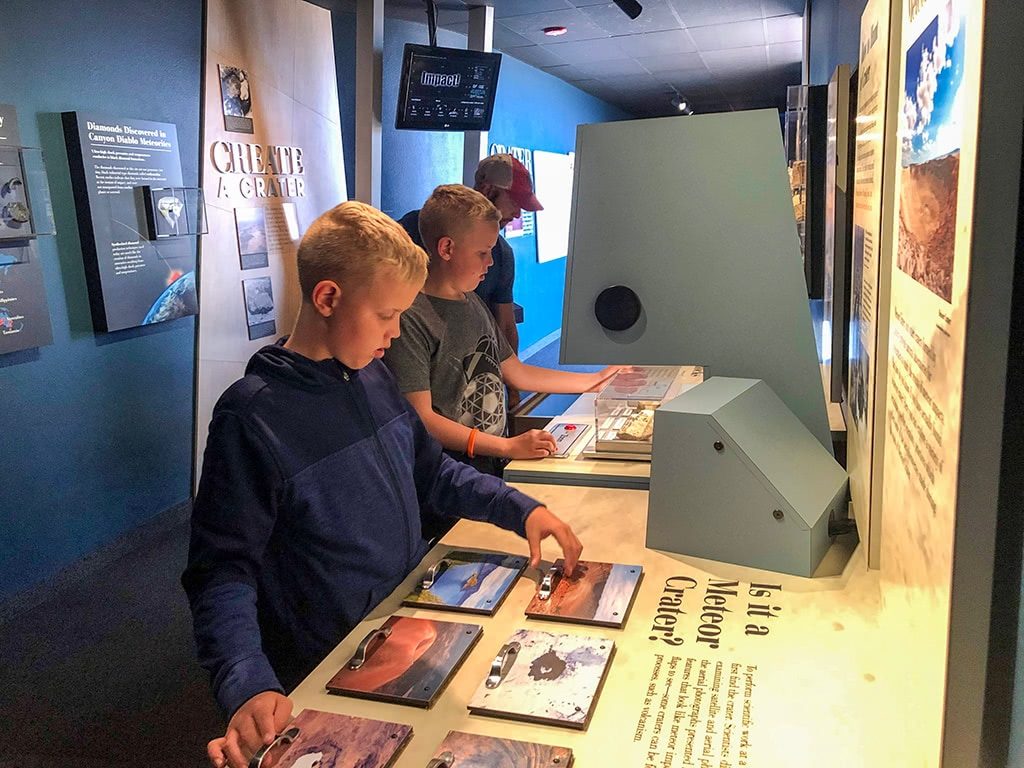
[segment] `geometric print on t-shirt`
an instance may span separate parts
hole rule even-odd
[[[463,358],[463,369],[465,384],[461,402],[459,422],[465,426],[478,429],[489,434],[503,436],[505,432],[506,420],[505,387],[501,377],[497,346],[491,337],[485,335],[480,338],[474,352]]]

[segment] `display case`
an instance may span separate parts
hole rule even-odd
[[[198,188],[177,186],[173,187],[160,187],[142,186],[134,189],[140,207],[140,228],[150,241],[173,237],[207,234],[205,204],[202,190]]]
[[[49,190],[42,153],[38,148],[8,145],[0,147],[0,246],[12,253],[27,253],[27,242],[42,235],[54,235],[55,231]],[[27,260],[18,258],[14,261]]]
[[[597,457],[650,459],[653,437],[654,411],[663,403],[674,398],[687,389],[703,381],[703,368],[699,366],[633,366],[623,369],[608,381],[595,400],[595,420],[597,432],[592,451]]]
[[[807,202],[808,121],[808,87],[800,85],[788,86],[787,95],[787,110],[785,114],[785,147],[794,212],[800,242],[801,254],[805,259],[805,245]]]

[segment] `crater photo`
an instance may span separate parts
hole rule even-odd
[[[907,51],[902,114],[902,159],[901,163],[897,263],[899,269],[946,302],[951,302],[954,267],[963,104],[962,89],[964,58],[964,20],[958,0],[948,0]]]

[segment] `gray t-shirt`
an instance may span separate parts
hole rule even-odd
[[[393,373],[402,393],[430,390],[434,410],[449,419],[490,434],[504,436],[506,429],[506,397],[500,364],[513,355],[513,350],[498,329],[490,312],[476,293],[468,293],[464,300],[443,299],[419,293],[412,306],[401,315],[401,335],[393,341],[383,360]]]

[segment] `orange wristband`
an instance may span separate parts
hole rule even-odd
[[[474,428],[470,432],[467,442],[466,451],[468,457],[474,458],[474,451],[476,439],[479,430]]]

